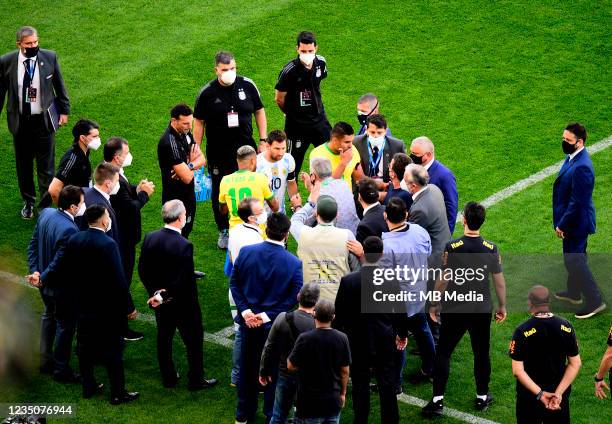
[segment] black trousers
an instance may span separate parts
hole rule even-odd
[[[183,202],[186,209],[186,218],[187,220],[185,225],[181,232],[181,233],[185,238],[189,238],[189,236],[193,228],[196,212],[196,203],[195,198],[189,200],[181,199]]]
[[[82,378],[83,393],[90,393],[95,392],[97,385],[94,373],[95,365],[100,364],[106,368],[110,384],[110,390],[111,398],[120,396],[125,393],[125,376],[123,362],[123,324],[118,324],[106,325],[102,323],[98,323],[93,325],[79,322],[77,336],[78,345],[77,349],[79,360],[79,367]]]
[[[553,411],[545,408],[541,401],[536,400],[535,396],[529,392],[529,394],[517,393],[516,408],[516,416],[517,424],[570,424],[569,389],[563,396],[560,410]]]
[[[33,174],[34,170],[33,165],[35,160],[40,199],[38,207],[40,209],[51,206],[52,200],[48,192],[48,188],[54,176],[55,146],[54,133],[47,130],[43,114],[27,117],[21,116],[19,130],[13,138],[18,182],[21,195],[24,201],[30,204],[34,204],[36,200],[36,192]]]
[[[354,423],[367,423],[370,410],[370,379],[372,370],[376,379],[380,401],[380,423],[385,424],[399,424],[399,413],[396,394],[397,378],[397,373],[394,363],[395,340],[392,336],[385,340],[380,338],[377,348],[377,352],[374,357],[369,357],[367,346],[363,346],[362,343],[351,343],[352,361],[351,367],[352,397],[354,416]],[[356,341],[359,335],[355,335],[350,341]]]
[[[587,236],[581,237],[571,237],[569,236],[563,239],[563,243],[564,263],[568,273],[567,284],[567,289],[570,296],[580,299],[583,295],[587,307],[598,307],[602,302],[601,293],[595,280],[589,268],[587,254]]]
[[[220,184],[223,177],[237,171],[237,164],[235,160],[231,163],[214,162],[208,164],[208,169],[212,184],[212,197],[211,201],[214,218],[218,229],[220,231],[229,229],[229,214],[224,215],[220,213],[219,206],[219,198]]]
[[[450,371],[450,359],[454,350],[466,331],[470,334],[471,345],[474,357],[474,373],[476,384],[476,391],[478,395],[488,394],[491,371],[491,366],[489,354],[490,344],[490,334],[491,314],[443,314],[441,316],[442,323],[440,331],[440,337],[436,352],[433,376],[433,396],[443,396],[444,394]]]
[[[172,385],[176,383],[177,375],[172,355],[173,339],[177,328],[186,348],[189,369],[188,374],[188,384],[194,386],[201,383],[204,375],[203,366],[203,330],[201,310],[199,304],[195,301],[189,304],[172,301],[155,309],[155,313],[157,325],[157,354],[163,385]]]
[[[301,169],[306,152],[311,144],[316,147],[330,140],[331,126],[326,117],[324,120],[317,124],[309,125],[302,125],[289,122],[285,123],[285,130],[288,140],[287,150],[293,157],[295,161],[295,174],[297,178]]]

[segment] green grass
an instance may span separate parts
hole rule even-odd
[[[301,29],[315,30],[330,73],[322,88],[329,120],[354,122],[356,98],[369,90],[378,94],[394,135],[407,141],[425,133],[436,143],[437,156],[457,175],[461,205],[470,200],[479,200],[559,160],[561,128],[575,119],[587,125],[590,143],[612,134],[609,106],[610,81],[610,2],[548,1],[527,3],[471,1],[467,2],[392,3],[347,1],[328,2],[269,1],[181,2],[105,1],[12,2],[0,0],[0,52],[14,49],[14,30],[25,23],[36,26],[40,33],[42,47],[57,50],[72,103],[71,123],[84,116],[99,121],[103,140],[115,134],[129,139],[135,162],[126,172],[132,181],[147,177],[157,183],[158,191],[143,211],[143,232],[158,229],[161,183],[155,146],[168,121],[169,109],[178,102],[193,104],[200,87],[212,78],[213,54],[223,48],[236,54],[239,73],[255,79],[267,107],[268,129],[282,127],[282,115],[273,103],[274,84],[281,67],[294,55],[294,37]],[[523,319],[524,293],[531,283],[544,282],[554,289],[562,287],[565,275],[560,260],[560,245],[550,226],[552,177],[491,208],[483,231],[486,237],[497,242],[504,257],[510,298],[515,309],[507,323],[494,327],[492,341],[493,378],[491,390],[499,402],[483,416],[501,422],[513,422],[514,384],[505,350],[513,328]],[[142,400],[127,407],[111,408],[102,400],[80,402],[77,388],[60,386],[32,374],[19,387],[0,384],[0,400],[78,402],[78,422],[173,422],[231,422],[236,398],[227,385],[230,365],[229,351],[209,343],[205,345],[207,373],[221,378],[221,388],[193,396],[185,390],[162,390],[155,361],[154,327],[140,322],[146,340],[128,346],[125,354],[128,385],[143,392]],[[26,272],[25,250],[34,225],[19,218],[20,201],[15,176],[11,136],[3,123],[0,127],[0,197],[0,268],[21,275]],[[217,234],[208,203],[199,206],[192,238],[197,266],[208,274],[199,290],[206,331],[213,332],[230,325],[226,280],[222,272],[223,255],[215,247]],[[603,422],[603,415],[592,415],[603,405],[592,397],[591,376],[596,368],[610,320],[609,312],[586,322],[575,322],[585,364],[572,393],[574,422]],[[597,174],[595,197],[599,231],[589,240],[594,272],[611,302],[609,282],[612,212],[610,150],[593,156]],[[447,396],[447,405],[470,413],[473,390],[469,345],[465,339],[455,354]],[[34,290],[20,290],[19,304],[35,319],[41,304]],[[64,127],[57,135],[57,158],[71,145],[70,130]],[[136,303],[144,310],[145,293],[136,277],[132,289]],[[430,388],[405,386],[406,393],[429,398]],[[402,419],[418,419],[418,408],[402,405]],[[177,342],[178,364],[185,369],[182,347]],[[37,328],[33,325],[31,348],[35,352]],[[410,359],[407,372],[417,369],[418,359]],[[102,160],[101,150],[92,154],[92,164]],[[350,422],[351,412],[347,407],[342,422]]]

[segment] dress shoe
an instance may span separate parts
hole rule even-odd
[[[219,233],[219,235],[217,243],[217,247],[222,250],[226,250],[228,245],[229,235],[229,230],[225,229]]]
[[[144,338],[144,334],[141,332],[136,331],[129,328],[128,328],[125,335],[124,336],[124,340],[127,341],[135,341],[140,340]]]
[[[180,376],[177,371],[175,379],[169,380],[162,380],[162,384],[164,388],[172,388],[176,387],[180,379]]]
[[[432,399],[431,401],[426,404],[422,409],[421,412],[422,416],[426,417],[431,418],[438,416],[441,416],[443,413],[443,400],[439,400],[439,401],[434,403]]]
[[[197,391],[213,387],[218,383],[218,380],[214,378],[210,379],[205,379],[201,382],[197,384],[194,385],[190,384],[188,386],[188,390],[193,391]]]
[[[83,392],[82,397],[85,399],[89,399],[93,397],[94,395],[103,393],[104,385],[103,383],[98,384],[92,388],[88,389],[83,389]]]
[[[571,304],[578,305],[582,304],[582,300],[579,295],[577,298],[571,297],[567,291],[563,291],[553,294],[556,299],[570,302]]]
[[[591,317],[600,312],[604,311],[606,308],[606,304],[602,303],[598,306],[587,306],[576,312],[575,317],[575,318],[582,319],[586,319]]]
[[[488,393],[485,400],[478,398],[475,399],[475,407],[477,411],[481,411],[482,412],[487,410],[490,405],[494,402],[494,398],[490,395]]]
[[[205,273],[201,271],[196,271],[198,270],[194,271],[194,276],[196,279],[200,279],[204,277],[205,275]]]
[[[23,207],[21,211],[21,215],[23,219],[29,220],[33,218],[34,214],[34,205],[26,202]]]
[[[139,392],[129,392],[125,391],[121,396],[111,398],[110,403],[113,405],[117,405],[133,401],[139,398]]]

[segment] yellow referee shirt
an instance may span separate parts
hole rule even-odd
[[[329,148],[327,143],[325,143],[313,149],[310,154],[310,160],[317,158],[328,158],[331,162],[332,172],[340,165],[341,159],[340,154],[333,153]],[[360,162],[360,156],[356,147],[352,145],[352,150],[353,154],[351,162],[346,167],[343,174],[343,179],[348,183],[349,187],[353,188],[352,178],[352,174],[356,167]]]
[[[268,185],[268,178],[263,174],[258,173],[245,170],[239,170],[231,174],[223,177],[220,184],[219,203],[227,205],[229,212],[229,226],[231,230],[236,225],[243,222],[238,215],[238,206],[241,200],[250,197],[260,200],[263,204],[263,200],[271,200],[274,196]]]

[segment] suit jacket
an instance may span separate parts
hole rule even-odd
[[[595,178],[593,165],[587,150],[583,149],[570,161],[566,161],[559,172],[553,187],[553,227],[559,227],[568,237],[586,237],[590,234],[595,233],[596,225],[595,209],[592,198],[594,187]]]
[[[87,207],[94,205],[99,204],[107,208],[112,222],[111,230],[107,233],[120,247],[120,237],[119,224],[114,210],[110,202],[97,190],[94,187],[84,188],[84,200]],[[79,225],[82,230],[88,229],[88,225],[85,219],[81,219]]]
[[[46,208],[40,214],[28,247],[28,260],[30,273],[38,271],[41,275],[41,280],[44,284],[41,290],[44,294],[56,297],[61,295],[62,291],[62,284],[66,279],[56,272],[59,264],[65,252],[66,245],[71,236],[79,231],[78,227],[74,221],[64,212],[58,209]]]
[[[456,179],[452,171],[435,159],[428,170],[429,178],[429,183],[437,186],[441,191],[443,195],[446,208],[446,212],[449,228],[451,235],[454,231],[458,209],[458,193]]]
[[[70,104],[55,51],[40,49],[37,56],[37,66],[39,71],[41,108],[48,131],[54,130],[46,111],[55,99],[58,113],[68,115],[70,111]],[[7,107],[7,114],[8,128],[13,135],[17,134],[20,124],[18,82],[22,75],[17,75],[18,66],[19,50],[15,50],[0,57],[0,114],[3,108],[5,97],[8,92]]]
[[[146,234],[141,249],[138,267],[139,276],[149,295],[152,296],[157,290],[165,289],[166,293],[161,294],[165,301],[172,298],[172,302],[191,303],[198,303],[198,296],[196,282],[194,274],[193,249],[192,243],[176,231],[166,228]]]
[[[363,217],[357,228],[356,235],[356,240],[362,243],[367,237],[372,236],[381,237],[382,233],[389,231],[388,227],[384,218],[385,207],[379,204],[368,210]]]
[[[387,182],[390,180],[388,168],[394,154],[399,153],[406,153],[406,149],[403,141],[394,137],[386,136],[383,152],[383,181]],[[370,150],[366,134],[354,137],[353,144],[359,152],[361,159],[361,165],[365,175],[368,175],[370,167]]]
[[[430,260],[430,265],[437,265],[447,243],[451,237],[446,214],[446,209],[442,193],[438,187],[428,183],[427,189],[420,193],[414,201],[409,211],[409,221],[417,224],[424,228],[429,234],[431,241],[431,247],[432,251],[431,255],[433,263]]]
[[[85,331],[91,328],[108,332],[122,332],[125,327],[128,314],[133,311],[134,307],[124,274],[118,246],[116,242],[102,231],[94,228],[89,228],[72,236],[66,245],[65,254],[61,265],[63,274],[66,278],[79,316],[79,327]]]
[[[244,324],[242,312],[249,309],[256,314],[265,312],[271,321],[264,325],[269,328],[278,314],[291,310],[297,304],[297,295],[303,283],[302,263],[297,257],[287,251],[281,246],[267,241],[257,244],[243,247],[234,264],[230,281],[230,289],[239,313],[235,317],[236,322]]]
[[[149,198],[148,194],[144,191],[136,192],[137,186],[129,183],[121,173],[119,179],[120,188],[116,195],[110,196],[110,201],[113,208],[120,227],[120,239],[123,247],[134,247],[141,239],[141,208],[148,202]]]
[[[362,281],[373,281],[366,275],[375,268],[371,266],[365,266],[359,271],[353,272],[342,277],[335,302],[335,318],[333,324],[334,328],[346,333],[349,338],[353,358],[367,359],[371,356],[385,354],[392,358],[395,350],[395,336],[399,335],[401,339],[407,337],[408,325],[408,317],[402,304],[400,310],[389,310],[389,313],[362,313]],[[365,277],[362,273],[366,273]]]

